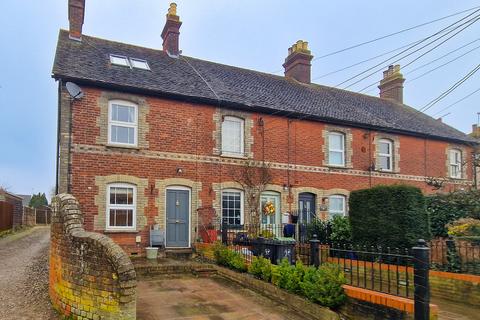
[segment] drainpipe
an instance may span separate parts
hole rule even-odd
[[[68,154],[67,175],[67,193],[71,194],[71,156],[72,136],[72,131],[73,123],[72,125],[73,115],[73,104],[74,100],[72,97],[70,100],[70,104],[69,125],[69,133],[68,150]]]
[[[59,188],[59,163],[60,143],[60,128],[61,120],[60,122],[61,116],[61,90],[62,82],[63,81],[59,80],[58,85],[58,102],[57,123],[57,138],[56,159],[56,179],[55,194],[58,194]]]

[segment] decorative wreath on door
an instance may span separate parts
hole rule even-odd
[[[275,214],[275,207],[273,203],[269,201],[267,202],[266,202],[263,208],[263,213],[270,216]]]

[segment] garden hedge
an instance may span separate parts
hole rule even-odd
[[[469,218],[480,219],[480,190],[472,190],[462,191],[460,190],[449,193],[443,194],[440,193],[426,197],[427,211],[430,217],[431,230],[433,237],[448,237],[446,224],[462,218]]]
[[[378,246],[394,248],[410,248],[416,244],[417,240],[421,238],[426,240],[430,239],[429,223],[425,205],[425,199],[420,189],[412,186],[402,185],[392,185],[390,186],[378,186],[368,189],[353,191],[350,196],[349,205],[349,213],[353,243],[369,246]]]

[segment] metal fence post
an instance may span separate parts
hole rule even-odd
[[[224,218],[223,217],[221,226],[222,228],[221,232],[222,238],[222,244],[227,245],[228,245],[228,226],[227,228],[228,222],[228,218]]]
[[[314,234],[312,239],[308,242],[310,242],[310,263],[314,265],[314,266],[318,268],[320,265],[320,256],[319,252],[320,242],[317,238],[317,236],[318,235]]]
[[[425,240],[420,239],[415,247],[412,248],[414,261],[414,320],[429,320],[430,316],[430,310],[429,306],[430,302],[429,274],[430,264],[430,248],[427,247]]]

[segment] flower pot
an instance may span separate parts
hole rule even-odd
[[[218,233],[217,230],[213,229],[209,229],[207,230],[201,230],[200,235],[204,243],[214,243],[216,240],[217,242],[217,237]]]
[[[158,249],[160,248],[154,247],[146,247],[146,258],[149,259],[157,259],[158,255]]]

